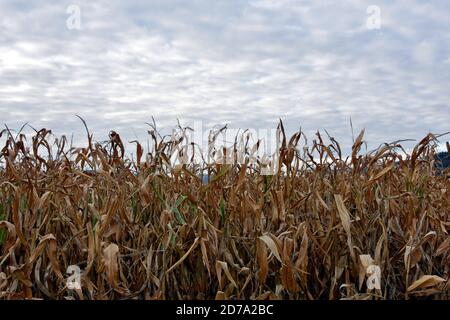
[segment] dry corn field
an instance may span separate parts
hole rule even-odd
[[[277,130],[280,140],[276,171],[269,175],[262,174],[264,163],[251,157],[258,145],[248,145],[245,140],[239,140],[223,153],[230,153],[244,142],[243,162],[228,164],[189,161],[176,165],[171,157],[182,143],[188,128],[177,128],[177,135],[161,136],[153,129],[148,131],[151,150],[147,154],[137,140],[132,143],[134,157],[128,157],[119,134],[111,131],[108,142],[96,143],[87,129],[86,146],[79,148],[71,147],[66,138],[53,136],[48,129],[37,131],[31,137],[5,129],[1,134],[5,144],[1,152],[0,185],[0,299],[371,299],[450,299],[449,279],[450,255],[450,183],[448,171],[438,172],[434,164],[436,136],[428,135],[409,152],[403,149],[400,141],[383,145],[371,152],[364,152],[364,131],[355,138],[350,154],[347,158],[334,138],[317,133],[310,142],[301,131],[287,137],[281,121]],[[68,272],[72,268],[80,268],[81,288],[68,288]],[[210,181],[206,184],[201,174],[209,175]]]

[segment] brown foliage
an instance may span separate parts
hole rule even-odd
[[[279,169],[274,175],[262,175],[263,161],[250,161],[256,146],[246,146],[243,162],[239,164],[199,163],[174,164],[170,157],[176,149],[179,157],[187,157],[188,150],[177,149],[183,139],[161,136],[154,130],[149,131],[154,149],[145,155],[140,143],[135,140],[137,160],[133,161],[125,158],[125,147],[118,133],[111,130],[107,147],[93,142],[88,130],[89,147],[67,149],[65,137],[50,142],[51,131],[44,129],[36,132],[29,147],[25,135],[13,136],[9,130],[3,131],[7,141],[1,152],[0,189],[0,299],[40,298],[59,299],[400,299],[415,297],[449,298],[450,226],[449,173],[437,174],[433,167],[434,135],[428,135],[408,155],[397,143],[385,144],[373,152],[360,155],[364,131],[356,138],[350,157],[344,159],[339,144],[331,137],[328,146],[319,133],[310,147],[299,148],[301,132],[296,133],[287,141],[281,122],[278,130],[282,143],[279,150]],[[73,264],[81,268],[81,291],[67,288],[65,271]],[[366,279],[375,274],[379,267],[379,288],[369,288]],[[202,183],[201,174],[208,172],[210,183]],[[182,138],[187,129],[179,127]]]

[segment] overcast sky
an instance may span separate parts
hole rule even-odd
[[[58,1],[0,0],[0,121],[17,130],[25,121],[37,128],[51,128],[57,134],[85,133],[75,114],[83,116],[97,139],[104,139],[109,130],[114,129],[128,139],[146,137],[146,123],[153,115],[161,128],[175,127],[177,118],[186,125],[201,119],[206,126],[228,123],[231,128],[276,128],[277,118],[282,118],[290,131],[301,126],[309,135],[318,129],[325,129],[343,143],[351,142],[350,116],[356,131],[366,127],[366,139],[373,146],[385,141],[407,138],[419,139],[430,131],[438,133],[450,130],[450,4],[449,0],[359,1],[234,0],[174,1]],[[380,8],[380,29],[372,27],[378,12],[368,9],[369,4]],[[78,27],[78,8],[81,20]]]

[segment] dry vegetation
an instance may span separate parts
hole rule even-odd
[[[136,140],[135,160],[126,159],[121,139],[117,133],[111,131],[109,144],[94,143],[88,131],[88,145],[84,148],[71,148],[64,137],[55,138],[44,128],[27,141],[23,134],[12,134],[8,129],[1,132],[6,143],[1,153],[0,184],[0,299],[42,298],[50,299],[366,299],[449,298],[450,236],[450,184],[448,172],[436,173],[433,162],[435,135],[426,136],[408,155],[398,142],[383,145],[373,152],[362,154],[363,132],[355,139],[351,156],[344,158],[338,143],[331,137],[321,137],[319,133],[308,147],[304,147],[305,136],[299,132],[288,139],[280,122],[279,170],[274,175],[261,175],[261,162],[251,163],[251,153],[256,147],[243,144],[247,153],[243,164],[193,163],[173,165],[170,156],[182,142],[172,136],[161,137],[154,129],[148,133],[154,148],[147,155]],[[81,267],[82,290],[70,290],[66,287],[67,269],[71,264]],[[368,289],[367,279],[377,277],[376,267],[380,268],[380,289]],[[202,183],[201,172],[211,175],[210,183]],[[177,137],[183,137],[188,129],[179,127]]]

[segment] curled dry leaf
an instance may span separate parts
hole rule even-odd
[[[168,273],[170,272],[183,262],[191,253],[197,246],[200,239],[198,236],[194,241],[194,242],[187,252],[171,267],[165,272]]]
[[[419,279],[417,280],[407,288],[408,293],[418,289],[428,288],[436,286],[442,283],[447,281],[447,280],[438,276],[434,275],[424,275]]]
[[[228,265],[226,262],[221,261],[217,260],[216,263],[216,271],[220,287],[222,289],[224,285],[222,279],[222,270],[224,271],[226,276],[233,286],[237,289],[238,287],[229,270]]]
[[[394,166],[394,163],[392,163],[392,164],[387,167],[386,167],[383,169],[373,177],[369,178],[369,183],[376,180],[380,179],[381,177],[385,175],[390,171],[391,171]]]
[[[405,268],[407,269],[411,269],[413,267],[421,260],[422,256],[422,250],[421,246],[411,246],[407,245],[405,248],[404,259]]]
[[[356,260],[352,242],[351,225],[351,220],[350,215],[345,205],[341,195],[337,194],[334,195],[334,196],[339,215],[342,225],[347,235],[347,244],[352,258],[355,262],[356,264]]]
[[[259,275],[258,273],[259,281],[260,285],[261,285],[265,284],[268,273],[268,259],[267,248],[263,240],[259,239],[257,241],[256,248],[256,252],[257,260],[259,268]]]
[[[446,253],[448,250],[450,246],[450,237],[449,237],[441,243],[437,249],[435,255],[438,257]]]
[[[283,263],[277,246],[275,242],[270,236],[266,234],[267,235],[260,236],[259,239],[260,240],[264,242],[270,250],[271,252],[277,259],[280,263]]]
[[[55,236],[52,234],[48,234],[41,239],[38,245],[32,252],[29,259],[29,264],[33,264],[41,253],[42,253],[45,248],[47,248],[48,256],[50,260],[52,268],[55,273],[61,281],[64,281],[64,278],[60,270],[59,264],[57,258],[57,244]]]
[[[301,242],[299,248],[297,259],[295,263],[295,268],[299,271],[300,275],[300,278],[302,282],[305,286],[307,285],[308,269],[308,249],[309,239],[307,229],[305,225],[303,228],[303,234]]]
[[[107,247],[103,249],[103,262],[105,266],[106,273],[108,280],[112,287],[116,288],[117,286],[118,272],[118,257],[119,249],[118,245],[112,243],[107,246]]]

